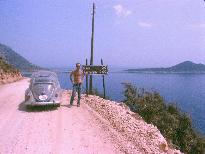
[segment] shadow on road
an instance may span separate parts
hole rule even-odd
[[[69,107],[67,108],[71,107],[69,103],[68,105],[61,105],[61,106],[65,107]],[[72,104],[74,105],[71,106],[78,106],[76,105]]]
[[[19,112],[20,111],[29,112],[44,112],[56,110],[58,107],[56,106],[51,105],[39,106],[26,106],[24,102],[24,101],[20,103],[18,107]]]

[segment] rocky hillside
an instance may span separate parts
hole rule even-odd
[[[9,64],[13,66],[21,71],[31,71],[41,69],[41,68],[37,66],[32,64],[27,60],[23,57],[17,53],[9,47],[5,45],[1,44],[0,45],[0,57],[1,57]]]
[[[182,153],[180,151],[173,148],[167,144],[167,142],[160,132],[155,126],[151,124],[147,124],[139,115],[135,113],[130,111],[129,109],[125,104],[103,99],[97,96],[90,95],[87,97],[84,95],[82,98],[82,102],[86,103],[93,111],[97,112],[99,116],[104,118],[107,123],[108,129],[109,129],[113,128],[117,133],[117,142],[118,142],[121,149],[125,153],[133,154],[140,153],[146,153],[161,154],[165,153],[172,154],[178,154]]]
[[[12,66],[5,62],[3,58],[0,57],[0,84],[8,83],[16,81],[22,78],[20,71]]]

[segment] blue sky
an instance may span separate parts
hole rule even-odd
[[[114,0],[95,0],[96,6],[95,35],[94,58],[94,63],[99,64],[102,57],[105,63],[112,66],[121,67],[166,67],[186,60],[190,60],[199,63],[205,63],[205,2],[201,0]],[[33,63],[45,67],[68,67],[73,66],[76,62],[85,63],[85,58],[90,58],[91,17],[92,5],[93,1],[87,0],[14,0],[0,0],[0,42],[9,46]]]

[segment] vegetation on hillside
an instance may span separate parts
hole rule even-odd
[[[18,73],[19,71],[19,70],[10,65],[6,63],[2,57],[0,57],[0,73]]]
[[[1,57],[9,64],[18,69],[22,71],[30,71],[37,70],[41,69],[41,68],[35,65],[34,65],[31,63],[26,59],[20,55],[12,49],[9,47],[0,43],[0,57]]]
[[[137,113],[141,115],[147,123],[151,123],[156,126],[157,126],[160,131],[170,144],[176,147],[174,148],[179,148],[182,152],[190,154],[201,154],[205,153],[205,138],[201,135],[193,128],[191,118],[184,113],[180,111],[180,109],[175,105],[166,103],[160,94],[156,92],[148,92],[143,89],[139,89],[136,87],[128,83],[124,84],[125,88],[124,93],[125,98],[124,102],[132,111]]]

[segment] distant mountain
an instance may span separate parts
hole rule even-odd
[[[205,73],[205,65],[203,64],[197,64],[190,61],[186,61],[184,62],[183,62],[174,66],[166,68],[151,68],[135,69],[129,69],[125,70],[126,72],[135,73],[145,72],[150,73],[148,72],[153,73]]]
[[[0,57],[1,57],[9,64],[22,71],[32,71],[42,69],[42,68],[31,63],[23,57],[17,53],[9,47],[5,45],[1,44],[0,45]]]

